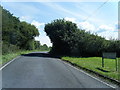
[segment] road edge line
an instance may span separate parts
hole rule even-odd
[[[101,82],[106,85],[112,88],[117,88],[113,86],[99,79],[95,77],[94,77],[88,73],[87,73],[84,71],[75,67],[70,64],[66,62],[65,62],[62,60],[59,61],[63,61],[63,62],[71,67],[72,67],[77,70],[84,73],[85,74],[94,79],[100,82]]]
[[[11,60],[4,65],[0,68],[0,71],[3,69],[15,60],[19,58],[21,56],[17,56],[17,57]]]

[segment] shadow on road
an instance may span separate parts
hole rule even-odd
[[[33,52],[35,53],[23,54],[21,54],[21,56],[34,57],[47,57],[56,58],[60,58],[60,56],[50,55],[52,54],[41,52],[35,52],[37,53]]]

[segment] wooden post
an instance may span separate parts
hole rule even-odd
[[[102,57],[102,67],[104,67],[104,57]]]
[[[117,70],[117,57],[115,61],[116,61],[116,72]]]

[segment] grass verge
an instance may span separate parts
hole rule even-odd
[[[0,62],[0,66],[1,66],[13,59],[18,56],[22,54],[27,54],[33,52],[42,51],[40,50],[29,50],[31,51],[28,50],[26,51],[19,51],[15,53],[11,53],[4,55],[1,56],[0,59],[1,57]]]
[[[105,76],[112,78],[116,80],[118,80],[118,71],[116,71],[116,64],[114,59],[105,59],[104,62],[105,66],[103,68],[102,66],[102,58],[100,57],[91,57],[83,58],[69,57],[62,57],[62,59],[70,62],[84,68],[94,71]]]

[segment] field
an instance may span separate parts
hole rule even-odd
[[[77,64],[77,65],[82,67],[85,68],[92,70],[101,74],[112,78],[118,80],[118,71],[116,71],[116,64],[115,59],[104,59],[104,65],[106,66],[102,67],[102,58],[100,57],[91,57],[83,58],[69,57],[62,57],[63,60],[69,61],[75,64]],[[119,59],[120,61],[120,58],[117,58],[117,61]]]

